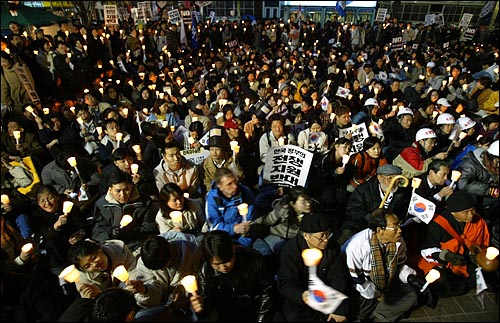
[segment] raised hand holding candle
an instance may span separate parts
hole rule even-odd
[[[10,200],[8,195],[4,194],[2,194],[1,197],[1,204],[8,205],[10,204]]]
[[[439,271],[435,269],[431,269],[425,278],[426,282],[420,291],[421,293],[425,291],[429,284],[433,283],[435,281],[440,278],[440,273]]]
[[[414,177],[412,180],[412,188],[415,189],[419,188],[419,187],[421,183],[423,181],[419,178]]]
[[[70,165],[72,167],[76,167],[77,165],[76,157],[69,157],[67,160],[67,161]]]
[[[26,108],[26,112],[27,111],[33,115],[34,117],[38,117],[37,116],[34,112],[33,108],[31,106],[27,106]]]
[[[246,222],[247,222],[248,206],[248,204],[246,203],[242,203],[237,206],[239,213],[243,218],[243,221]]]
[[[21,136],[21,131],[13,131],[13,135],[16,141],[16,145],[19,145],[19,140]]]
[[[138,171],[139,165],[137,164],[133,164],[130,166],[131,168],[132,175],[136,175]]]
[[[302,257],[305,265],[309,267],[316,266],[318,265],[321,260],[322,256],[322,251],[319,249],[315,248],[311,248],[309,249],[304,249],[301,254]]]
[[[180,211],[171,211],[169,215],[173,222],[178,225],[181,226],[182,226],[182,212]]]
[[[194,275],[188,275],[184,277],[183,277],[180,282],[187,292],[190,293],[195,296],[198,289],[196,278]]]
[[[33,244],[31,243],[27,243],[22,246],[21,251],[24,253],[28,253],[33,250]]]
[[[63,213],[66,215],[68,215],[71,211],[74,204],[72,201],[64,201],[63,204]]]
[[[122,265],[119,266],[114,269],[112,276],[116,278],[122,282],[126,282],[129,278],[129,274],[125,267]]]
[[[234,150],[234,146],[235,148],[238,144],[238,141],[234,140],[233,139],[230,143],[230,146],[231,150],[235,151]]]
[[[126,226],[131,223],[133,219],[132,216],[131,216],[127,214],[124,215],[123,215],[120,221],[120,228],[122,228]]]
[[[453,187],[453,186],[458,180],[461,176],[461,172],[457,170],[453,170],[451,176],[451,182],[449,186],[449,187]]]
[[[71,265],[67,267],[57,276],[60,278],[62,278],[69,283],[73,283],[79,280],[80,276],[80,273],[75,266],[76,265]]]

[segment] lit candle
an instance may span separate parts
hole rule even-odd
[[[72,201],[64,201],[63,204],[63,213],[66,215],[68,215],[71,211],[74,204]]]
[[[80,273],[75,266],[76,265],[71,265],[67,267],[62,271],[61,272],[58,277],[61,278],[62,278],[69,283],[73,283],[77,281],[80,277]]]
[[[234,150],[233,150],[235,154],[238,154],[240,150],[240,146],[238,145],[237,144],[234,148]]]
[[[2,194],[1,197],[1,204],[9,205],[10,204],[10,200],[8,195],[4,194]]]
[[[467,135],[467,133],[465,132],[461,132],[459,135],[459,141],[463,140]]]
[[[162,128],[167,128],[168,125],[168,121],[164,120],[166,121],[162,121],[161,124]]]
[[[278,144],[279,146],[283,146],[285,142],[284,138],[282,137],[281,136],[278,140]]]
[[[234,147],[238,145],[238,141],[234,140],[233,139],[230,143],[231,150],[235,151],[234,150]]]
[[[468,86],[467,84],[464,84],[462,85],[463,91],[466,91]]]
[[[39,52],[38,50],[34,50],[33,52],[35,56],[37,56]]]
[[[78,166],[77,165],[76,157],[69,157],[67,160],[67,161],[70,165],[70,166],[74,167]]]
[[[84,123],[83,119],[80,117],[79,117],[76,119],[80,126],[82,127]]]
[[[72,53],[68,52],[67,55],[68,58],[71,58],[72,57]]]
[[[331,113],[330,116],[330,121],[333,122],[336,116],[336,114],[335,113]]]
[[[117,143],[117,147],[121,146],[120,145],[120,141],[121,141],[123,137],[123,133],[119,132],[118,133],[117,132],[115,136]]]
[[[312,248],[308,249],[304,249],[301,254],[305,265],[309,267],[316,266],[318,265],[322,257],[322,251],[316,248]]]
[[[165,99],[164,98],[165,93],[161,92],[160,91],[158,95],[161,100]]]
[[[133,175],[137,174],[139,166],[138,164],[133,164],[129,167],[131,167],[131,171]]]
[[[142,81],[144,79],[145,75],[145,73],[143,72],[142,72],[138,73],[138,74]]]
[[[50,111],[49,108],[43,108],[43,113],[46,115],[48,115]]]
[[[247,107],[250,103],[250,99],[249,98],[245,98],[245,104]]]
[[[174,133],[175,131],[175,127],[176,126],[172,125],[170,127],[171,132]]]
[[[488,260],[492,260],[496,258],[499,254],[499,250],[497,248],[493,247],[488,247],[486,251],[486,257]]]
[[[21,251],[25,253],[29,253],[33,248],[33,244],[31,243],[27,243],[22,246]]]
[[[192,117],[192,122],[194,122],[198,121],[198,117]]]
[[[348,162],[350,157],[348,156],[350,155],[345,154],[347,155],[343,155],[342,158],[342,165],[343,163],[342,167],[345,168],[345,166]]]
[[[96,129],[99,135],[101,135],[103,131],[102,128],[103,127],[98,126],[100,127],[96,127]]]
[[[188,137],[188,142],[191,146],[194,142],[194,138],[192,137]]]
[[[125,118],[127,118],[128,114],[128,108],[123,108],[122,111]]]
[[[429,284],[434,282],[435,281],[440,278],[440,273],[439,271],[435,269],[431,269],[425,278],[426,282],[420,291],[421,293],[425,291]]]
[[[169,215],[175,225],[182,226],[182,212],[180,211],[171,211]]]
[[[123,215],[120,221],[120,228],[122,228],[126,226],[131,223],[133,219],[132,216],[131,216],[127,214],[124,215]]]
[[[30,112],[34,117],[38,117],[37,116],[34,112],[33,108],[31,106],[27,106],[26,109],[26,111]]]
[[[112,276],[116,278],[122,282],[126,282],[129,278],[129,274],[126,269],[123,265],[121,265],[117,267],[114,269]]]
[[[198,289],[196,278],[194,275],[188,275],[184,277],[183,277],[180,282],[187,292],[192,294],[195,295]]]
[[[432,115],[433,117],[433,119],[435,119],[439,113],[438,111],[433,111]]]
[[[248,206],[248,204],[246,203],[242,203],[237,206],[239,214],[243,217],[243,222],[247,222]]]
[[[87,51],[87,45],[83,45],[84,52],[85,51]]]
[[[13,131],[13,134],[16,141],[16,145],[19,145],[19,140],[21,136],[21,131]]]
[[[140,154],[141,153],[141,149],[140,145],[133,145],[132,147],[133,151],[137,154]]]
[[[190,196],[188,192],[186,192],[183,194],[184,198],[189,199]]]
[[[412,188],[415,189],[419,188],[419,187],[421,183],[423,181],[419,178],[414,177],[412,180]]]

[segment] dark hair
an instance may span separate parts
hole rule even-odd
[[[391,214],[393,215],[395,214],[391,211],[387,209],[383,208],[376,208],[371,214],[368,223],[368,228],[370,228],[373,232],[377,232],[377,228],[385,228],[387,225],[387,221],[386,217]]]
[[[449,163],[445,160],[438,160],[434,159],[429,165],[428,168],[428,172],[432,171],[437,172],[440,170],[440,167],[446,167],[450,168],[450,167]]]
[[[41,194],[46,193],[48,193],[56,196],[59,194],[55,188],[54,186],[50,185],[41,185],[38,189],[36,193],[37,199]]]
[[[140,254],[143,262],[146,267],[151,270],[158,270],[164,268],[165,266],[172,256],[171,249],[169,242],[163,237],[159,236],[152,236],[143,241],[141,248]]]
[[[204,257],[206,261],[210,261],[214,257],[218,258],[224,263],[229,261],[232,259],[234,252],[233,247],[234,245],[230,235],[227,231],[218,230],[214,230],[205,234],[201,243],[202,252]]]
[[[486,88],[487,88],[491,87],[492,81],[491,77],[489,76],[482,76],[476,81],[478,82]]]
[[[113,161],[122,160],[126,158],[127,157],[133,157],[133,156],[129,150],[127,148],[123,147],[117,147],[113,152],[111,158]]]
[[[80,240],[71,246],[68,253],[68,261],[73,264],[80,270],[80,259],[86,256],[92,255],[97,253],[101,248],[101,247],[97,242],[87,239],[83,240]]]
[[[203,123],[199,121],[195,121],[191,123],[189,127],[189,131],[195,131],[198,135],[200,140],[203,135]]]
[[[129,314],[133,311],[135,311],[136,303],[134,295],[130,292],[124,289],[117,287],[112,287],[107,289],[95,298],[95,301],[91,311],[87,319],[88,322],[125,322]]]
[[[174,141],[166,143],[163,151],[165,152],[167,149],[176,148],[180,151],[181,150],[182,150],[180,146],[176,141]]]
[[[122,183],[132,184],[132,179],[130,174],[123,172],[119,171],[121,172],[111,172],[107,182],[108,186],[108,187],[112,187],[112,186],[117,184]]]
[[[341,116],[352,111],[350,109],[348,106],[344,105],[341,105],[335,108],[335,113],[337,116]]]
[[[169,200],[172,195],[180,197],[183,197],[183,193],[182,189],[175,183],[171,182],[166,184],[161,188],[159,195],[159,199],[162,203],[161,202],[161,206],[166,212],[170,212],[170,208],[167,205],[167,204]],[[187,209],[188,202],[185,199],[183,205],[183,210]]]
[[[286,203],[289,204],[290,202],[295,203],[300,196],[301,198],[301,196],[306,198],[311,199],[310,193],[308,189],[302,186],[295,186],[290,189],[287,194],[285,198]]]
[[[381,145],[381,142],[379,138],[377,137],[372,136],[367,138],[363,141],[363,151],[365,151],[371,148],[376,144],[379,143],[377,144]]]
[[[143,133],[147,136],[151,136],[155,134],[156,132],[156,126],[154,123],[146,122],[142,122],[140,126]]]

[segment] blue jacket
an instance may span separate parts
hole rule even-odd
[[[234,232],[234,225],[243,222],[243,218],[239,213],[237,206],[243,203],[248,203],[248,208],[247,221],[252,221],[254,218],[254,194],[248,187],[240,184],[238,186],[238,193],[230,198],[224,196],[217,187],[215,183],[213,183],[212,188],[207,194],[205,208],[206,206],[206,217],[210,232],[211,230],[220,230],[227,231],[234,240],[245,246],[251,246],[253,242],[253,239],[249,237],[239,235]]]

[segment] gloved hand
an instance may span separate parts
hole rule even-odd
[[[407,277],[408,284],[409,284],[415,288],[416,290],[420,291],[425,284],[426,283],[425,279],[420,278],[417,276],[412,274]]]
[[[109,232],[110,237],[114,239],[119,239],[121,232],[119,227],[112,227]]]
[[[442,250],[439,255],[439,258],[444,261],[446,261],[456,266],[459,265],[465,265],[466,261],[465,257],[459,254],[450,252],[451,251],[446,250]]]
[[[498,198],[500,194],[500,190],[499,188],[491,187],[487,190],[486,196],[490,196],[494,198]]]

